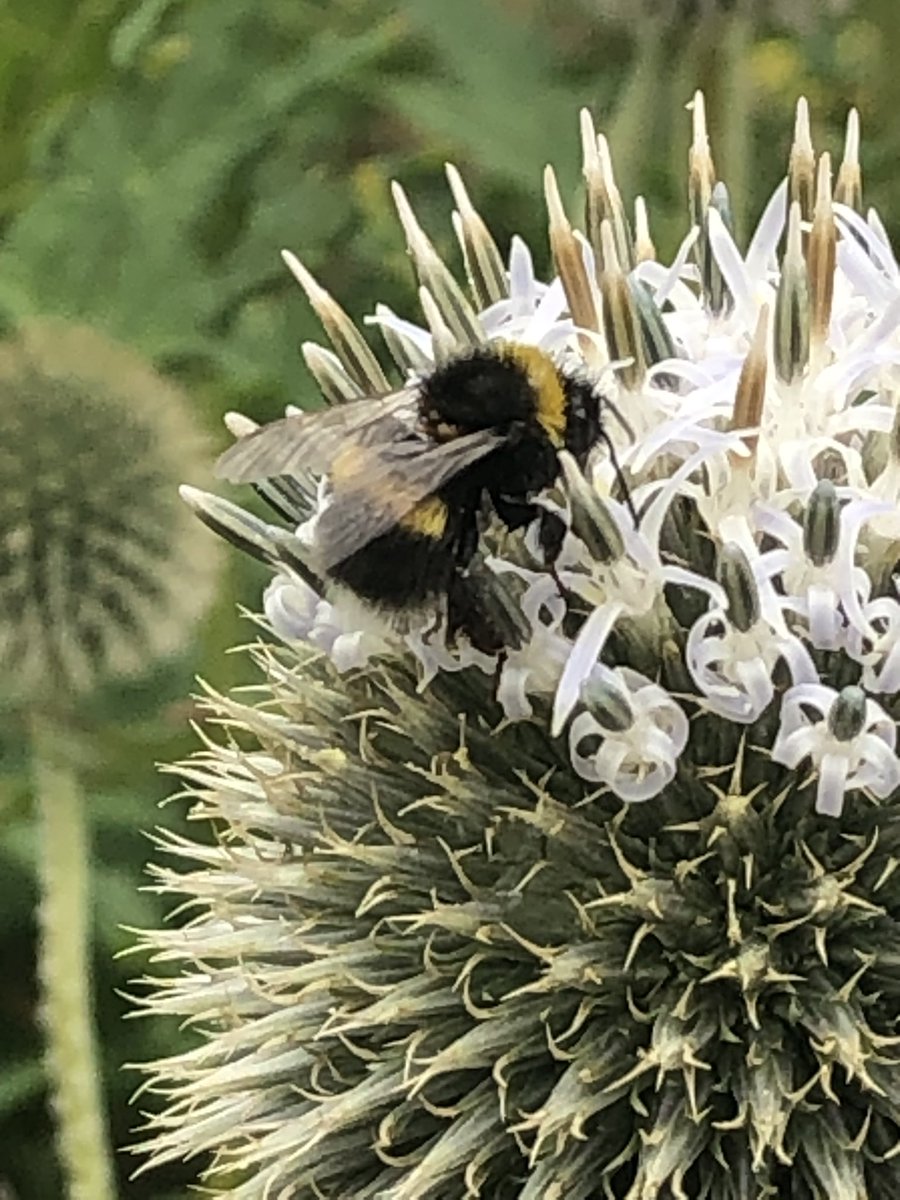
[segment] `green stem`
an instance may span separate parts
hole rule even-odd
[[[42,1012],[57,1129],[58,1149],[69,1200],[111,1200],[115,1195],[103,1105],[91,1000],[89,878],[89,841],[82,793],[74,773],[57,760],[50,736],[35,729],[33,739],[34,782],[41,821],[40,854],[40,880],[41,886],[39,972],[42,991]]]

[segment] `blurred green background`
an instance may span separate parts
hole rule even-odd
[[[847,108],[855,104],[862,119],[864,196],[897,236],[900,79],[893,57],[900,42],[900,5],[844,0],[408,0],[395,6],[372,0],[5,0],[0,9],[0,333],[37,314],[77,319],[127,344],[183,387],[199,420],[222,445],[221,415],[233,407],[262,419],[314,396],[298,344],[319,334],[314,319],[278,257],[289,246],[357,318],[382,300],[412,315],[412,279],[389,199],[389,180],[401,178],[425,227],[455,264],[443,163],[456,162],[504,252],[513,232],[525,236],[542,271],[548,267],[540,172],[553,160],[573,212],[578,202],[578,108],[587,104],[611,142],[622,194],[647,196],[658,253],[668,259],[686,229],[684,172],[690,121],[683,108],[696,86],[705,89],[716,167],[731,189],[740,241],[785,169],[796,96],[809,97],[816,146],[839,156]],[[94,696],[79,714],[92,821],[97,1004],[115,1144],[132,1142],[140,1110],[127,1102],[139,1079],[122,1065],[177,1051],[182,1033],[161,1023],[122,1020],[130,1006],[122,994],[146,964],[119,954],[133,942],[127,928],[159,924],[167,906],[143,886],[153,825],[181,826],[182,806],[156,807],[174,786],[154,765],[189,754],[196,674],[222,689],[247,679],[246,663],[225,650],[251,634],[236,605],[256,606],[264,575],[232,552],[214,610],[184,657]],[[50,1200],[63,1194],[50,1136],[35,1003],[34,829],[26,738],[19,717],[0,703],[0,1195],[18,1200]],[[129,1179],[137,1159],[118,1154],[121,1197],[160,1200],[185,1196],[198,1163]]]

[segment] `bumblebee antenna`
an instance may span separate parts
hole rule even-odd
[[[609,409],[626,435],[632,442],[636,441],[636,436],[633,428],[623,414],[618,406],[606,395],[598,392],[601,407]]]
[[[640,521],[631,496],[630,490],[618,459],[614,445],[608,433],[602,427],[598,433],[598,439],[605,444],[616,479],[621,490],[624,502],[631,516],[636,530],[639,528]],[[610,405],[614,412],[614,406]],[[624,419],[620,418],[624,424]]]

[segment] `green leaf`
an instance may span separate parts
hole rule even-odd
[[[406,15],[416,33],[434,48],[441,67],[439,75],[413,81],[399,80],[392,90],[390,100],[416,127],[446,143],[449,154],[460,156],[539,194],[542,168],[551,159],[563,179],[573,177],[577,161],[578,137],[574,97],[564,81],[561,62],[553,57],[548,38],[537,36],[534,24],[514,19],[501,5],[477,0],[458,0],[451,5],[438,0],[412,0]]]
[[[224,359],[240,386],[277,381],[290,351],[296,353],[280,300],[289,285],[277,252],[287,241],[326,248],[349,218],[351,200],[344,185],[302,169],[327,131],[321,96],[352,80],[355,88],[396,37],[379,23],[341,36],[326,26],[292,42],[286,54],[277,21],[262,22],[234,0],[188,7],[177,31],[182,56],[160,80],[124,76],[113,93],[95,100],[45,165],[48,176],[44,190],[12,226],[0,262],[0,305],[21,316],[23,307],[89,321],[159,359]],[[277,312],[263,305],[263,320],[241,321],[244,309],[274,290]],[[235,324],[242,336],[228,337]]]
[[[13,1063],[5,1063],[4,1068],[0,1075],[0,1121],[4,1120],[29,1103],[45,1088],[45,1077],[41,1062],[32,1060]]]
[[[166,15],[178,0],[143,0],[116,28],[110,41],[110,59],[115,67],[121,69],[134,66],[140,54],[146,47],[151,38],[157,33]]]

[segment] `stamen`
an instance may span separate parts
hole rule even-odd
[[[719,551],[716,573],[717,579],[728,597],[728,616],[733,626],[741,632],[747,632],[759,621],[761,613],[759,593],[749,561],[743,550],[734,543],[726,543]]]
[[[313,342],[304,342],[300,348],[307,367],[315,379],[323,396],[328,403],[339,404],[346,400],[361,397],[365,394],[356,382],[345,372],[338,357],[324,348]]]
[[[787,239],[776,300],[773,357],[778,378],[789,385],[804,374],[808,366],[810,349],[810,304],[809,285],[806,261],[803,255],[800,222],[800,204],[795,201],[790,205]]]
[[[481,309],[509,295],[509,288],[505,266],[499,250],[487,226],[473,205],[457,168],[451,164],[446,164],[445,170],[457,210],[453,215],[453,225],[463,254],[466,272],[476,305]]]
[[[829,480],[821,480],[812,491],[803,518],[803,545],[806,556],[816,567],[824,566],[833,560],[837,551],[840,534],[840,504],[834,484]]]
[[[611,222],[618,257],[625,270],[630,271],[634,265],[631,234],[621,197],[615,181],[607,140],[603,135],[597,136],[589,110],[583,108],[580,115],[583,158],[583,173],[586,184],[586,227],[588,239],[595,253],[599,272],[602,261],[601,227],[604,221]]]
[[[635,230],[634,239],[635,259],[637,263],[647,261],[655,261],[657,256],[655,247],[650,234],[646,203],[643,195],[635,198]]]
[[[678,353],[673,338],[662,313],[657,305],[654,293],[641,281],[632,275],[627,280],[639,323],[644,360],[647,364],[652,365],[676,357]],[[671,378],[660,374],[656,376],[656,382],[664,386]]]
[[[828,713],[827,724],[830,732],[839,742],[850,742],[861,733],[866,723],[867,701],[866,693],[860,687],[854,685],[845,687],[841,690]]]
[[[631,287],[619,264],[612,227],[609,221],[603,220],[600,231],[603,267],[600,273],[599,282],[602,300],[602,317],[609,355],[613,361],[622,362],[619,372],[625,386],[630,390],[639,389],[646,375],[646,371],[640,325]]]
[[[283,249],[281,258],[305,292],[347,374],[358,386],[362,395],[384,393],[389,390],[389,385],[377,360],[354,323],[345,311],[316,280],[293,253]]]
[[[831,318],[836,260],[837,233],[832,204],[830,155],[826,152],[820,157],[818,169],[815,208],[808,249],[808,264],[812,310],[811,335],[814,344],[823,344],[827,338]]]
[[[275,534],[277,529],[227,500],[215,495],[187,485],[178,488],[181,498],[207,527],[239,549],[267,565],[273,565],[278,561],[278,555]]]
[[[564,210],[553,168],[548,166],[544,174],[545,193],[549,219],[549,236],[554,263],[563,286],[572,318],[577,327],[592,332],[600,332],[601,328],[598,315],[598,305],[593,287],[585,269],[583,255]],[[597,349],[593,339],[584,338],[581,345],[586,356],[596,357]]]
[[[859,213],[863,212],[862,197],[862,185],[859,158],[860,128],[858,109],[852,108],[848,115],[843,159],[840,166],[835,187],[835,201],[852,208]]]
[[[597,673],[593,673],[582,683],[579,695],[584,708],[604,730],[613,733],[625,732],[633,726],[635,718],[634,711],[626,692],[617,679]]]
[[[435,364],[440,365],[459,355],[459,345],[453,333],[444,319],[444,313],[426,285],[419,287],[419,300],[422,311],[432,336],[433,354]]]
[[[742,439],[752,454],[750,459],[731,455],[732,466],[749,467],[755,456],[759,435],[758,431],[764,410],[767,375],[767,359],[766,346],[769,310],[768,305],[762,305],[752,342],[741,371],[736,392],[731,428],[735,430],[752,430],[756,432],[742,433]]]
[[[815,157],[811,139],[808,104],[805,97],[800,97],[797,103],[793,143],[790,152],[788,171],[788,204],[799,203],[801,220],[806,223],[812,219],[815,191]]]
[[[404,333],[401,328],[397,328],[395,314],[385,305],[380,303],[375,306],[374,322],[378,327],[390,355],[400,370],[405,374],[412,373],[421,374],[431,369],[433,365],[432,361],[414,338]]]
[[[559,457],[563,472],[563,485],[569,502],[572,533],[582,541],[596,562],[608,564],[621,559],[626,551],[621,531],[597,493],[586,481],[573,457],[567,451],[561,451]]]
[[[392,193],[400,221],[406,235],[407,245],[420,284],[429,290],[438,306],[445,324],[462,346],[478,345],[484,341],[484,333],[477,315],[451,273],[439,256],[432,243],[420,226],[402,187],[395,181],[392,185]]]
[[[709,206],[715,181],[715,171],[709,147],[705,113],[705,103],[703,93],[698,90],[689,106],[692,111],[692,123],[693,135],[688,158],[688,189],[690,218],[692,223],[702,230],[705,224],[706,211]]]

